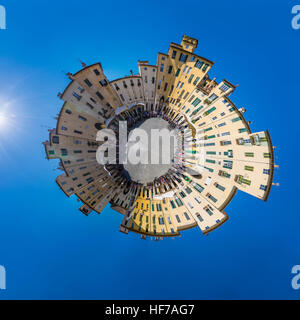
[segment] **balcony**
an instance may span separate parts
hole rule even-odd
[[[217,85],[217,84],[214,79],[212,80],[207,76],[205,76],[200,82],[197,86],[197,89],[204,93],[204,94],[208,96]]]

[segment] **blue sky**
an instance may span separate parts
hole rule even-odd
[[[67,1],[0,0],[7,10],[7,31],[0,30],[0,112],[4,110],[10,119],[6,126],[0,126],[0,265],[4,265],[7,271],[7,291],[0,291],[0,299],[288,299],[300,299],[300,292],[291,289],[292,265],[300,264],[298,186],[299,175],[297,167],[299,152],[296,148],[299,114],[300,32],[291,28],[291,8],[298,2],[285,0],[269,1],[256,0],[246,1],[194,1],[189,3],[180,1]],[[155,64],[157,51],[166,52],[171,41],[180,42],[183,33],[199,39],[198,53],[216,62],[211,74],[219,80],[226,78],[239,86],[231,98],[238,106],[247,108],[246,119],[254,121],[251,127],[254,132],[269,129],[276,151],[276,163],[280,165],[275,174],[274,182],[280,182],[280,187],[272,189],[268,202],[263,202],[239,191],[226,210],[231,218],[227,223],[205,238],[197,228],[183,232],[181,238],[157,242],[143,241],[133,234],[125,235],[118,231],[122,216],[108,208],[99,216],[95,214],[87,218],[79,212],[76,199],[65,197],[53,180],[59,173],[56,161],[46,161],[42,142],[48,138],[48,128],[55,127],[55,117],[63,103],[56,96],[69,83],[64,73],[80,70],[79,58],[88,64],[100,61],[109,79],[128,75],[131,69],[137,72],[137,59],[146,59]]]

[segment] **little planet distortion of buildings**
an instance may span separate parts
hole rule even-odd
[[[58,117],[56,129],[50,130],[50,140],[44,143],[48,159],[60,159],[60,167],[65,173],[57,177],[56,182],[67,196],[75,194],[83,204],[80,208],[81,212],[88,216],[92,211],[99,213],[110,203],[111,208],[123,215],[120,231],[126,233],[132,231],[141,234],[143,239],[150,236],[158,238],[180,236],[180,231],[198,226],[203,234],[207,234],[228,220],[228,216],[224,210],[232,199],[238,189],[266,201],[271,190],[274,168],[274,155],[272,143],[268,131],[253,133],[243,115],[245,108],[237,108],[228,96],[238,87],[225,80],[218,83],[207,74],[215,63],[194,53],[198,44],[197,40],[184,35],[181,44],[171,43],[167,54],[159,53],[157,59],[157,65],[151,65],[146,61],[138,61],[138,73],[111,81],[105,76],[100,62],[87,67],[83,62],[82,69],[74,74],[68,73],[71,82],[60,96],[64,103]],[[96,153],[100,142],[96,141],[97,132],[101,129],[108,128],[118,132],[118,121],[127,121],[128,133],[136,127],[143,126],[171,127],[180,135],[191,132],[188,142],[181,154],[175,154],[170,166],[165,167],[125,166],[121,164],[112,164],[100,165],[96,159]],[[202,158],[201,164],[196,160]]]

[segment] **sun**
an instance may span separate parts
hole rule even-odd
[[[4,126],[6,122],[6,118],[4,114],[2,113],[0,113],[0,127],[3,127]]]
[[[0,131],[3,131],[4,127],[6,129],[8,129],[11,125],[12,118],[10,113],[12,108],[14,105],[14,101],[6,97],[0,96]]]

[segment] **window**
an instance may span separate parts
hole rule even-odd
[[[163,217],[159,217],[159,223],[160,225],[164,225],[164,221]]]
[[[207,159],[206,158],[206,162],[209,163],[215,164],[217,162],[215,160]]]
[[[227,178],[230,178],[232,176],[230,174],[224,171],[220,170],[219,172],[219,176]]]
[[[192,105],[195,107],[202,101],[198,98],[197,98],[193,101]]]
[[[254,153],[252,152],[245,152],[245,157],[254,157]]]
[[[201,68],[203,65],[205,63],[200,60],[197,60],[195,64],[195,67],[199,69],[201,69]]]
[[[127,85],[125,81],[123,81],[123,87],[126,88],[127,88]]]
[[[186,194],[182,191],[179,193],[182,198],[186,197]]]
[[[220,88],[221,91],[225,92],[230,89],[230,86],[224,83]]]
[[[202,202],[198,199],[200,198],[194,197],[195,201],[199,204]]]
[[[206,208],[206,212],[211,216],[213,215],[213,213],[211,209],[210,208]]]
[[[248,171],[254,171],[254,167],[252,166],[245,166],[244,169]]]
[[[108,85],[108,83],[106,79],[104,79],[100,81],[99,82],[102,87],[104,87]]]
[[[75,92],[74,91],[73,95],[78,101],[83,97],[81,96]]]
[[[247,179],[243,178],[245,177],[239,176],[237,180],[238,183],[241,184],[245,184],[249,186],[251,185],[251,181]]]
[[[155,77],[152,77],[152,84],[156,83],[155,82]]]
[[[183,204],[181,200],[182,199],[176,198],[175,200],[178,206],[178,207],[183,206]]]
[[[211,113],[216,110],[216,107],[213,107],[211,108],[205,112],[204,113],[203,115],[206,116],[210,114]]]
[[[90,87],[92,87],[92,83],[87,79],[85,79],[84,82]]]
[[[177,76],[175,77],[179,76],[180,72],[180,68],[178,68],[175,76]]]
[[[211,102],[215,101],[218,97],[216,94],[213,94],[207,99]]]
[[[176,206],[173,200],[170,201],[170,202],[173,209],[177,208],[176,207]]]
[[[225,132],[220,135],[224,136],[230,135],[230,132]]]
[[[265,185],[261,185],[260,188],[260,190],[266,191],[267,190],[267,186]]]
[[[263,169],[263,174],[265,174],[270,175],[270,169]]]
[[[202,222],[204,221],[201,215],[199,214],[198,213],[197,217],[201,223]]]
[[[171,74],[172,72],[173,67],[171,66],[169,66],[168,70],[168,74]]]
[[[160,72],[163,72],[164,68],[164,64],[161,64],[160,68]]]
[[[202,70],[204,73],[206,71],[209,66],[209,64],[205,64]]]
[[[165,83],[164,90],[165,92],[167,90],[168,84],[169,83]]]
[[[181,223],[181,221],[178,215],[175,216],[178,223]]]
[[[162,211],[162,209],[161,204],[157,204],[156,207],[157,207],[157,211]]]
[[[232,119],[232,122],[236,122],[242,120],[242,119],[239,115],[239,117]]]
[[[179,60],[180,61],[185,63],[187,61],[188,55],[186,54],[181,53]]]
[[[97,97],[101,100],[102,100],[105,98],[100,94],[101,93],[97,91],[96,93]]]
[[[231,141],[221,141],[220,144],[224,146],[227,145],[231,145]]]
[[[192,102],[192,100],[193,100],[195,96],[193,94],[190,99],[189,98],[188,102]]]
[[[216,188],[222,191],[225,191],[225,187],[222,186],[217,183],[215,185]]]
[[[67,128],[63,126],[62,125],[61,130],[66,131],[67,131]]]
[[[93,110],[94,108],[95,107],[91,105],[91,104],[87,102],[86,104],[89,108]]]
[[[213,139],[217,136],[213,135],[209,135],[211,136],[207,136],[207,139]]]
[[[59,144],[59,137],[57,136],[53,136],[52,139],[52,143],[57,144]]]
[[[161,84],[162,80],[159,80],[158,85],[158,90],[160,90],[161,86]]]
[[[174,50],[173,49],[172,58],[173,59],[177,58],[176,57],[177,52]]]
[[[185,212],[184,213],[186,220],[188,220],[189,222],[190,218],[189,215]]]
[[[197,184],[193,184],[195,185],[193,186],[195,190],[196,190],[200,193],[205,189],[200,185],[196,183]]]
[[[67,149],[61,149],[61,155],[63,156],[67,156],[68,154],[68,153]]]
[[[264,158],[271,158],[271,154],[269,153],[264,153]]]
[[[209,199],[215,203],[217,202],[217,199],[210,194],[208,192],[207,196]]]
[[[97,70],[99,69],[94,69],[94,72],[96,76],[99,76],[100,74],[101,73]]]
[[[88,120],[84,117],[80,115],[79,114],[78,118],[83,121],[87,121]]]
[[[185,187],[187,188],[185,189],[188,194],[192,193],[192,191],[189,187]]]
[[[206,143],[205,142],[204,147],[211,146],[215,146],[215,143]]]
[[[245,128],[241,128],[240,130],[239,128],[239,133],[247,132],[247,129]]]
[[[197,85],[198,81],[199,81],[200,77],[196,77],[195,82],[194,80],[193,85]]]
[[[188,83],[191,83],[193,79],[194,75],[193,73],[189,78],[188,81]]]

